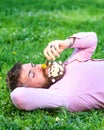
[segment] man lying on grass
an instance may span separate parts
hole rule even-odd
[[[32,63],[24,64],[17,63],[8,73],[7,76],[7,82],[9,87],[12,91],[10,95],[13,103],[16,107],[22,110],[33,110],[39,108],[55,108],[63,106],[68,109],[68,110],[73,112],[77,111],[81,111],[95,109],[100,109],[104,108],[104,60],[95,60],[91,59],[91,57],[96,48],[97,44],[97,38],[96,33],[92,32],[80,32],[69,37],[68,39],[64,40],[57,40],[50,42],[47,46],[44,51],[44,54],[48,61],[55,60],[55,58],[60,56],[60,55],[65,49],[70,48],[75,48],[74,52],[73,53],[63,64],[60,62],[59,63],[53,62],[47,62],[46,66],[45,64],[41,65],[41,64],[36,65]]]

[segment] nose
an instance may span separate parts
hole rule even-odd
[[[32,67],[31,70],[32,71],[34,72],[36,69],[36,67]]]

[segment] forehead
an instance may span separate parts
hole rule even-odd
[[[22,65],[21,78],[20,77],[21,82],[23,82],[27,81],[28,77],[28,74],[31,68],[31,63],[26,63],[28,64],[24,64]]]
[[[26,63],[28,64],[23,64],[22,66],[22,70],[27,70],[27,72],[30,68],[31,70],[32,65],[31,67],[31,63]]]
[[[32,68],[31,63],[26,63],[28,64],[23,64],[22,66],[21,77],[27,77],[29,72],[31,69]]]

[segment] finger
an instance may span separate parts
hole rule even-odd
[[[58,41],[55,45],[54,43],[56,51],[59,52],[60,52],[60,47]]]
[[[52,52],[52,48],[49,47],[47,52],[49,56],[52,60],[55,60],[55,57],[53,53]]]
[[[52,52],[51,53],[51,49],[52,48],[48,47],[44,50],[44,53],[45,57],[49,60],[55,60],[55,58]]]
[[[48,54],[47,47],[43,52],[45,57],[49,60],[51,60],[51,58]]]
[[[55,57],[60,57],[60,54],[56,51],[55,47],[52,47],[51,50],[54,55],[54,57],[57,56]]]

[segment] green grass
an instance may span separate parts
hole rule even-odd
[[[98,46],[94,55],[93,54],[93,58],[104,58],[104,8],[104,0],[73,0],[43,0],[45,1],[39,0],[1,0],[0,3],[0,89],[1,87],[0,94],[0,130],[64,130],[62,129],[69,130],[104,130],[104,110],[95,110],[84,112],[73,113],[69,112],[63,107],[55,110],[35,110],[31,112],[27,112],[19,110],[13,106],[10,100],[9,93],[6,88],[5,78],[7,71],[11,68],[13,64],[19,61],[25,63],[32,61],[32,62],[37,63],[42,63],[46,60],[43,55],[43,50],[49,41],[57,39],[64,39],[74,33],[82,31],[95,31],[98,36]],[[64,61],[71,53],[73,51],[68,49],[64,52],[60,58]]]

